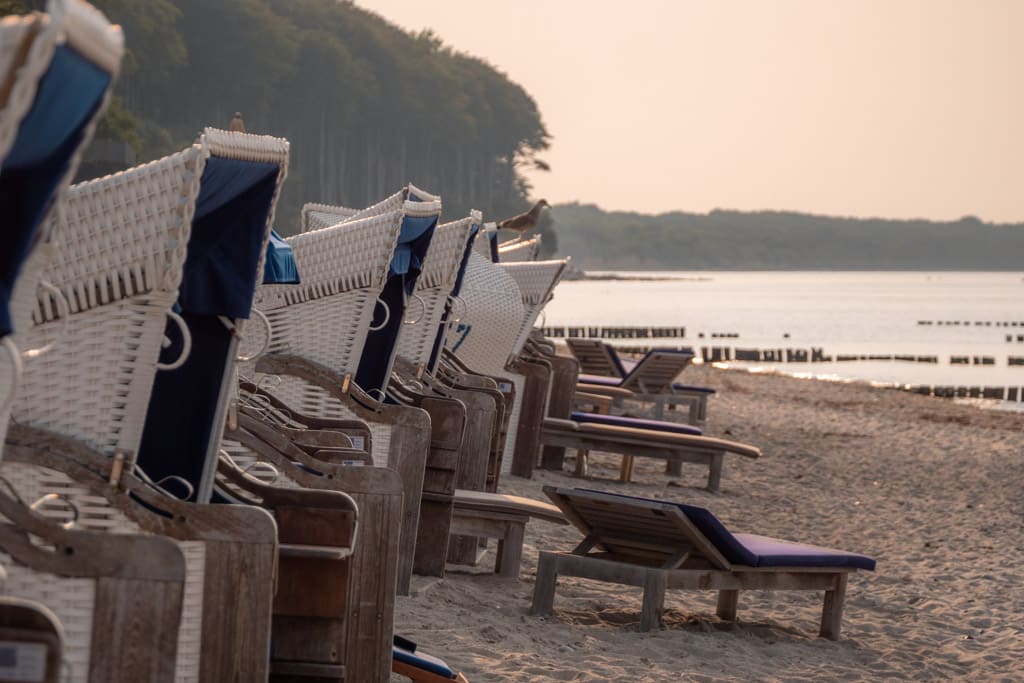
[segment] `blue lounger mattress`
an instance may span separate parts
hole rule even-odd
[[[615,387],[620,386],[622,382],[622,378],[616,378],[597,375],[581,374],[578,377],[578,383]],[[697,392],[709,394],[715,394],[716,390],[712,388],[674,383],[672,386],[675,391],[686,392]]]
[[[733,533],[709,510],[697,506],[590,489],[577,489],[583,491],[651,503],[676,505],[685,515],[731,564],[765,568],[776,567],[799,567],[875,569],[876,561],[870,557],[844,551],[788,541],[755,534]]]
[[[597,424],[620,427],[624,427],[671,433],[699,436],[703,434],[701,429],[688,425],[671,422],[621,416],[606,415],[597,413],[573,412],[569,418],[575,422],[585,424]]]

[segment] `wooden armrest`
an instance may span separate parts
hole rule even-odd
[[[341,547],[281,543],[279,546],[279,555],[282,557],[288,557],[312,559],[337,560],[341,560],[350,556],[352,552],[352,548]]]

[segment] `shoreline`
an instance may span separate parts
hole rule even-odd
[[[710,404],[706,434],[760,446],[761,459],[727,458],[720,495],[704,491],[705,469],[685,464],[680,478],[667,477],[656,461],[637,459],[633,483],[617,482],[618,457],[592,453],[590,478],[573,478],[571,451],[564,472],[538,471],[532,481],[504,475],[498,490],[542,500],[542,485],[580,486],[696,504],[714,511],[730,528],[869,554],[879,561],[877,572],[859,572],[851,579],[840,641],[817,639],[820,593],[742,592],[738,623],[726,623],[715,617],[715,592],[669,591],[663,630],[639,633],[640,591],[578,579],[561,579],[553,615],[542,619],[528,615],[539,550],[571,550],[581,539],[575,529],[533,522],[527,526],[521,579],[501,580],[486,571],[494,550],[490,548],[481,568],[451,567],[445,579],[415,578],[413,596],[398,599],[397,631],[465,672],[470,681],[596,681],[901,680],[1014,680],[1024,677],[1024,590],[1005,550],[1024,547],[1024,416],[855,383],[809,382],[782,375],[737,372],[705,365],[688,368],[681,379],[719,389]]]

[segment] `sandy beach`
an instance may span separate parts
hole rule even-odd
[[[621,681],[1024,680],[1024,416],[861,385],[839,384],[697,367],[685,371],[687,383],[714,385],[720,392],[710,403],[707,434],[755,444],[764,451],[761,459],[728,458],[720,494],[705,492],[706,467],[685,464],[681,478],[669,478],[656,461],[637,460],[633,484],[617,482],[618,456],[591,455],[591,477],[583,481],[568,474],[574,460],[570,450],[565,473],[538,471],[532,481],[505,475],[500,491],[541,499],[543,485],[583,486],[695,504],[711,509],[732,529],[866,553],[878,559],[877,572],[857,572],[850,581],[840,641],[817,638],[821,594],[794,592],[742,592],[737,623],[724,623],[715,616],[715,592],[668,592],[663,630],[639,633],[640,590],[571,578],[560,578],[552,617],[528,616],[539,550],[571,550],[581,539],[575,528],[533,522],[527,527],[523,569],[519,581],[502,580],[474,568],[452,568],[443,580],[415,576],[412,596],[397,599],[396,630],[464,672],[470,681]]]

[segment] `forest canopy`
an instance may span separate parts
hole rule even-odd
[[[453,50],[430,32],[410,33],[344,0],[91,0],[111,20],[124,28],[127,50],[114,101],[97,135],[129,143],[141,163],[189,145],[204,126],[226,127],[235,111],[242,112],[248,132],[285,136],[292,143],[289,173],[278,209],[279,225],[287,232],[296,224],[300,204],[313,201],[363,207],[392,193],[408,182],[443,195],[446,217],[455,219],[474,207],[497,219],[527,208],[530,188],[521,170],[528,166],[543,166],[537,155],[548,148],[550,138],[534,100],[518,85],[483,60]],[[0,14],[45,8],[39,0],[0,0]]]

